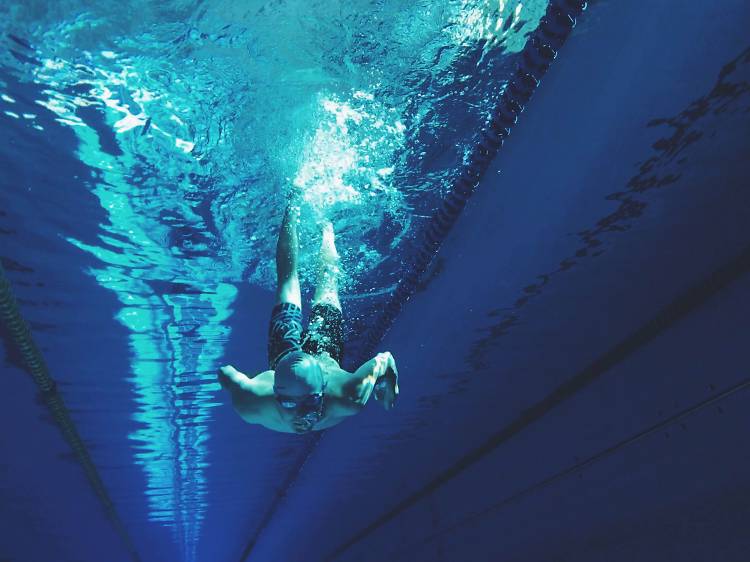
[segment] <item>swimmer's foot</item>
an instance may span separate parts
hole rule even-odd
[[[288,190],[286,195],[288,204],[298,207],[300,206],[304,198],[303,188],[300,186],[292,183]]]
[[[321,265],[327,266],[338,272],[340,257],[335,246],[335,238],[333,226],[330,221],[325,221],[322,230],[322,239],[320,251],[320,255]]]

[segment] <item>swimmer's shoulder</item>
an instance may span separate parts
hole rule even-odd
[[[256,374],[251,380],[253,393],[259,397],[272,397],[274,393],[273,389],[275,378],[275,370],[268,370]]]
[[[344,370],[333,360],[331,360],[333,364],[328,366],[325,370],[327,385],[326,389],[327,405],[327,412],[332,420],[337,419],[333,425],[342,420],[336,418],[343,418],[351,416],[361,412],[363,408],[363,404],[357,400],[357,395],[355,391],[357,382],[354,374]]]
[[[257,374],[251,378],[247,379],[238,392],[232,392],[233,405],[238,414],[249,423],[260,423],[258,419],[272,418],[273,414],[277,414],[276,405],[273,395],[274,371],[268,370]]]

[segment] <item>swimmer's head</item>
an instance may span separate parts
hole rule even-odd
[[[276,365],[274,379],[274,393],[277,395],[302,397],[307,395],[323,393],[325,383],[322,370],[317,360],[308,354],[301,351],[294,351],[283,357]]]

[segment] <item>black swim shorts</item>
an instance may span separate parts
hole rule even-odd
[[[306,330],[302,331],[302,313],[300,308],[294,304],[286,302],[276,305],[272,310],[269,329],[268,355],[270,368],[274,369],[279,360],[289,353],[301,350],[311,355],[318,355],[325,351],[340,364],[343,357],[343,320],[341,311],[332,305],[326,304],[316,304],[312,309],[310,319]]]

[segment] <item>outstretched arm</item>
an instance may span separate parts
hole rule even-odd
[[[231,365],[221,366],[218,372],[218,378],[222,388],[230,392],[233,405],[239,415],[248,421],[255,421],[254,417],[262,411],[272,395],[273,382],[272,377],[272,372],[268,371],[259,374],[252,378],[237,370]]]
[[[289,302],[301,308],[301,297],[299,279],[297,270],[298,254],[298,243],[297,224],[299,220],[300,210],[299,203],[293,198],[286,208],[277,244],[276,257],[277,279],[277,290],[276,295],[277,303]]]

